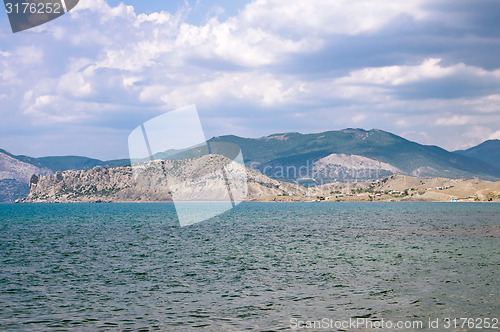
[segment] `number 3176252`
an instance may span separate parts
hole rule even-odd
[[[7,14],[15,13],[18,14],[63,14],[63,9],[60,3],[45,3],[25,2],[20,3],[6,3]]]

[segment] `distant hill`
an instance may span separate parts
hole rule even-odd
[[[454,152],[468,157],[476,158],[483,161],[489,164],[497,169],[500,169],[500,140],[496,139],[497,140],[489,140],[482,143],[474,147],[470,148],[466,150],[460,150]]]
[[[275,134],[259,138],[245,138],[232,135],[215,137],[209,140],[209,144],[214,146],[218,143],[233,143],[241,148],[245,161],[245,165],[273,179],[299,183],[305,186],[311,186],[334,182],[354,182],[376,180],[393,174],[408,175],[423,178],[443,177],[448,178],[476,178],[495,181],[500,180],[499,140],[488,141],[465,151],[450,152],[436,146],[422,145],[381,130],[349,129],[310,134],[290,133]],[[73,170],[89,170],[98,166],[109,168],[127,166],[131,163],[126,159],[105,161],[79,156],[54,156],[37,158],[21,155],[14,155],[0,148],[0,174],[4,174],[0,180],[7,180],[0,183],[0,201],[8,201],[26,194],[27,187],[31,174],[48,174]],[[170,156],[192,158],[196,155],[190,155],[194,150],[182,151],[165,151],[154,156],[166,159]]]
[[[79,156],[52,156],[35,158],[23,155],[14,155],[0,148],[0,154],[4,154],[23,162],[42,168],[47,168],[53,172],[71,170],[80,170],[91,169],[97,166],[106,167],[118,167],[130,165],[129,159],[123,159],[103,161],[97,159]]]
[[[366,157],[378,162],[388,164],[400,170],[404,174],[421,177],[469,178],[478,177],[487,180],[500,180],[500,171],[483,161],[456,153],[450,152],[436,146],[421,145],[398,136],[381,130],[350,129],[312,134],[289,133],[277,134],[255,139],[251,138],[244,138],[232,135],[212,138],[209,142],[230,142],[240,146],[247,166],[254,168],[271,177],[282,180],[295,180],[302,177],[314,177],[312,165],[319,160],[334,154],[341,154]],[[351,180],[356,178],[348,164],[341,165],[341,175],[336,179],[330,180]],[[371,179],[377,171],[372,169]],[[305,171],[298,175],[299,168]],[[295,172],[285,173],[287,169]]]
[[[45,168],[38,167],[32,164],[21,161],[13,157],[9,154],[2,151],[0,153],[0,180],[13,179],[19,181],[28,183],[29,180],[32,174],[48,175],[53,173],[49,169]]]
[[[53,171],[80,170],[91,169],[98,166],[109,168],[110,167],[118,167],[130,165],[129,159],[114,160],[106,161],[84,157],[76,156],[60,156],[58,157],[47,157],[35,158],[35,161],[39,163],[43,166]]]
[[[49,169],[38,167],[29,163],[24,162],[15,158],[9,153],[3,150],[0,150],[0,202],[10,202],[26,196],[29,192],[29,188],[28,184],[30,178],[33,174],[48,175],[53,173]]]
[[[13,179],[2,179],[0,182],[0,202],[13,202],[19,199],[26,197],[29,193],[29,186],[27,182]]]

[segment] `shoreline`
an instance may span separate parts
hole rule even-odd
[[[485,181],[476,179],[418,178],[400,175],[394,175],[384,179],[371,182],[343,183],[332,183],[311,187],[291,186],[287,183],[265,178],[249,179],[247,194],[243,202],[500,202],[500,181],[496,182]],[[230,203],[229,197],[225,195],[219,196],[212,194],[213,183],[204,183],[202,187],[185,188],[182,196],[185,200],[173,200],[171,193],[168,188],[158,187],[151,184],[145,187],[137,186],[133,183],[110,180],[105,181],[97,177],[93,182],[87,179],[83,181],[80,177],[75,177],[71,174],[67,174],[61,181],[50,177],[42,178],[41,183],[31,184],[29,196],[17,200],[13,203],[151,203],[155,202],[176,203]],[[205,194],[200,194],[201,189],[206,190]]]
[[[500,201],[444,201],[406,200],[376,200],[372,201],[360,200],[327,201],[294,200],[244,200],[237,204],[244,203],[319,203],[326,204],[359,203],[417,203],[415,204],[424,203],[486,203],[491,204],[500,203]],[[0,202],[3,205],[21,205],[44,204],[153,204],[157,203],[166,204],[176,204],[174,203],[192,204],[207,203],[205,204],[222,203],[226,203],[228,202],[214,201],[184,201],[180,202],[166,201],[122,201],[100,202],[84,202],[74,201],[72,202]]]

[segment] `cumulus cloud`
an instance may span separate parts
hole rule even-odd
[[[81,127],[86,136],[94,127],[94,136],[107,127],[106,138],[111,131],[126,143],[126,134],[144,120],[177,107],[195,103],[207,125],[207,136],[218,134],[238,134],[254,136],[286,131],[321,131],[353,126],[375,127],[398,133],[409,133],[422,142],[438,142],[451,148],[466,141],[453,133],[479,126],[487,128],[487,136],[498,132],[500,64],[494,50],[500,49],[498,39],[486,35],[486,29],[472,29],[473,35],[457,23],[457,16],[468,22],[478,22],[466,9],[446,14],[453,5],[451,1],[439,6],[425,0],[375,2],[370,0],[353,1],[331,0],[296,1],[272,0],[249,1],[235,16],[220,18],[221,9],[214,11],[200,24],[188,20],[190,8],[184,7],[175,12],[138,13],[132,5],[111,6],[104,0],[88,0],[82,2],[69,14],[24,34],[0,37],[6,42],[0,53],[1,100],[7,105],[1,112],[5,118],[7,111],[11,123],[21,123],[41,132],[48,126]],[[482,6],[482,17],[488,17],[488,11]],[[471,44],[481,48],[470,52]],[[78,146],[78,131],[73,131]],[[114,150],[126,151],[124,146]]]
[[[395,86],[418,82],[428,80],[433,80],[457,75],[470,76],[474,76],[482,78],[500,79],[500,70],[489,71],[473,66],[468,66],[463,63],[456,64],[449,66],[444,66],[440,65],[442,59],[438,58],[430,58],[417,65],[395,66],[382,67],[361,69],[353,72],[347,77],[339,79],[337,82],[341,84],[361,84],[390,85]]]

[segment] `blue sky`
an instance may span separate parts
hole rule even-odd
[[[12,34],[5,11],[0,16],[0,118],[0,147],[15,153],[35,156],[54,155],[83,155],[105,159],[127,157],[127,137],[134,128],[153,117],[182,106],[196,104],[207,138],[217,135],[232,134],[249,137],[258,137],[274,133],[296,131],[305,133],[348,128],[383,129],[420,143],[438,145],[450,150],[470,147],[487,139],[500,138],[500,3],[494,0],[458,1],[395,0],[377,1],[312,0],[308,1],[263,0],[249,1],[154,1],[80,0],[78,6],[68,14],[36,28]]]

